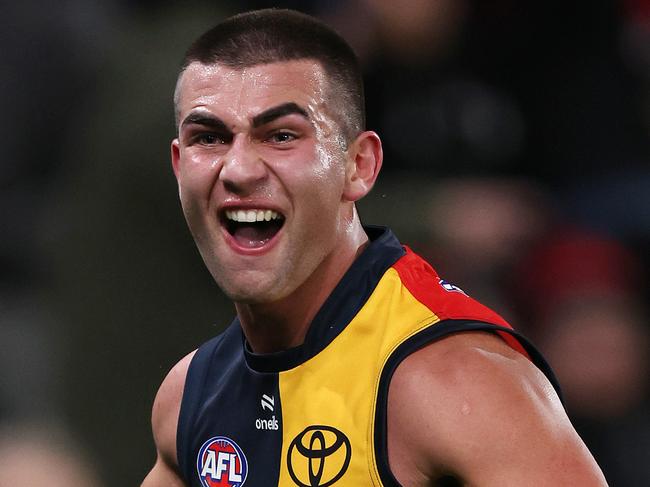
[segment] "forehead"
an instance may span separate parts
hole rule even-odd
[[[221,112],[226,111],[238,116],[249,117],[267,108],[281,103],[294,102],[302,106],[309,112],[323,111],[325,104],[327,80],[323,67],[317,61],[307,60],[295,60],[258,65],[244,68],[233,68],[218,64],[207,65],[197,62],[191,63],[179,78],[176,95],[177,109],[181,117],[194,109],[203,108],[213,111]]]

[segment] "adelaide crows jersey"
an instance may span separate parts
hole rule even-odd
[[[298,347],[274,354],[256,355],[248,349],[239,321],[235,320],[225,332],[199,347],[189,367],[182,401],[177,434],[177,447],[179,467],[187,485],[194,487],[270,487],[328,487],[398,486],[388,467],[386,424],[388,386],[394,370],[406,356],[429,343],[451,333],[473,330],[488,330],[499,334],[511,346],[527,356],[544,371],[555,386],[555,381],[543,358],[498,315],[470,298],[460,289],[442,280],[428,264],[409,249],[401,245],[388,229],[368,227],[370,243],[355,261],[314,318],[303,344]]]

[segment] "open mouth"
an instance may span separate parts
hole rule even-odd
[[[225,228],[239,246],[252,249],[262,247],[267,243],[277,234],[284,224],[284,216],[274,210],[253,209],[241,210],[228,210],[224,212],[224,220]]]

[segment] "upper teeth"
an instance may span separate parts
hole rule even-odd
[[[237,222],[245,222],[268,221],[274,220],[282,218],[280,214],[271,210],[233,210],[231,211],[226,211],[225,214],[227,219]]]

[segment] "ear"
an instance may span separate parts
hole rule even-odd
[[[370,192],[377,178],[381,168],[383,160],[383,153],[381,141],[378,135],[372,131],[364,131],[352,142],[348,148],[348,165],[346,169],[346,181],[343,195],[344,199],[354,202],[362,198]]]
[[[179,177],[180,169],[179,170],[180,152],[179,141],[176,137],[171,143],[171,156],[172,168],[177,181],[179,181]]]

